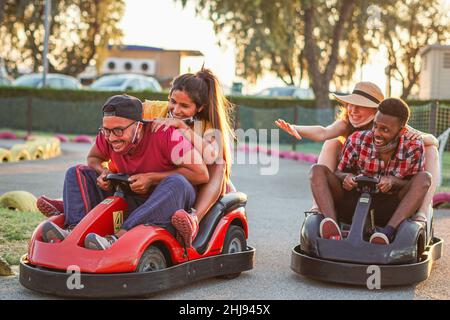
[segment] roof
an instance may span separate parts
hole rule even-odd
[[[431,50],[450,50],[450,45],[445,45],[436,44],[432,45],[428,45],[420,50],[419,54],[422,56],[429,52]]]
[[[119,45],[115,46],[111,45],[108,45],[108,50],[110,50],[114,47],[115,48],[117,48],[122,51],[149,51],[170,52],[180,52],[181,55],[188,56],[203,56],[203,53],[199,51],[195,50],[168,50],[161,48],[147,46],[137,45]]]

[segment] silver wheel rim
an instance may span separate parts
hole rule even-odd
[[[166,264],[165,259],[157,254],[152,254],[148,255],[145,260],[145,262],[140,269],[141,272],[145,272],[161,270],[166,268]]]
[[[234,238],[230,243],[228,253],[232,253],[241,252],[242,250],[242,246],[241,242],[238,238]]]

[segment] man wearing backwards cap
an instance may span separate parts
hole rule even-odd
[[[375,224],[378,228],[370,237],[370,242],[377,244],[389,244],[394,238],[396,230],[403,220],[412,217],[419,208],[431,184],[431,175],[424,170],[424,145],[422,140],[412,140],[407,138],[403,132],[410,114],[409,108],[406,103],[399,99],[391,98],[382,101],[374,118],[372,130],[358,131],[353,133],[346,141],[337,170],[333,173],[329,168],[323,165],[314,165],[311,170],[311,190],[320,210],[325,217],[321,222],[319,232],[321,237],[329,239],[342,239],[342,234],[337,222],[351,223],[355,207],[360,195],[355,189],[358,185],[354,180],[355,176],[361,175],[378,178],[377,188],[380,192],[374,195],[371,207],[375,212],[374,218]]]
[[[175,128],[161,129],[153,134],[150,129],[142,120],[142,104],[139,99],[126,95],[116,95],[107,100],[103,107],[103,124],[87,158],[87,166],[76,166],[69,169],[66,174],[63,194],[66,230],[49,221],[43,227],[43,240],[49,242],[56,239],[62,241],[90,210],[113,192],[110,182],[103,179],[111,172],[101,164],[109,161],[117,172],[128,174],[131,189],[136,195],[126,196],[130,214],[121,227],[120,231],[113,235],[102,237],[94,233],[87,235],[84,247],[97,250],[103,250],[109,247],[127,231],[138,225],[147,223],[162,226],[172,232],[176,231],[171,224],[171,216],[178,210],[190,210],[194,204],[196,193],[193,185],[206,183],[209,179],[207,167],[203,162],[202,157],[182,135]]]

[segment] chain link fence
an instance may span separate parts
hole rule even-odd
[[[104,102],[104,98],[95,96],[73,100],[69,95],[66,99],[24,96],[8,97],[0,96],[0,128],[20,129],[30,131],[44,131],[58,133],[89,134],[96,134],[101,122],[101,107]],[[245,129],[277,129],[273,121],[281,118],[291,123],[302,125],[329,125],[336,117],[338,107],[327,109],[316,109],[311,107],[311,101],[291,101],[285,101],[281,104],[276,101],[251,100],[247,105],[244,98],[242,101],[237,100],[234,115],[235,127]],[[429,102],[409,101],[411,109],[410,125],[416,129],[432,134],[437,137],[450,127],[450,103],[446,102],[433,101]],[[450,138],[442,142],[442,159],[441,163],[442,177],[442,184],[450,189]],[[306,139],[299,141],[282,131],[279,136],[281,144],[289,146],[293,150],[297,149],[300,142],[304,147],[312,142]],[[257,107],[255,102],[265,104],[261,107]],[[158,96],[150,99],[159,100],[163,98]]]

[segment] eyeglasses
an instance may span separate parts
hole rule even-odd
[[[136,123],[137,122],[132,122],[132,123],[125,127],[118,127],[110,129],[108,128],[103,127],[99,128],[99,132],[108,137],[113,133],[116,137],[122,137],[124,133],[124,131],[132,125]]]

